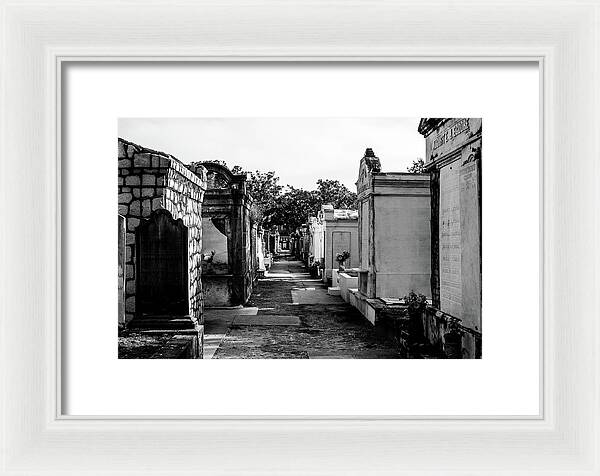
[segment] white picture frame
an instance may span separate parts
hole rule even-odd
[[[488,474],[599,475],[599,345],[598,323],[600,254],[598,250],[600,195],[598,84],[600,16],[596,2],[452,2],[312,2],[246,1],[178,3],[130,1],[124,4],[87,1],[64,3],[45,0],[2,4],[0,14],[2,25],[2,101],[0,194],[2,259],[1,408],[2,441],[1,474],[222,474]],[[541,210],[543,243],[543,415],[537,419],[399,418],[107,418],[67,417],[60,412],[61,154],[60,71],[66,61],[537,61],[541,66],[543,197]]]

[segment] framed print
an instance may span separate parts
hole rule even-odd
[[[62,242],[72,244],[61,275],[69,293],[63,295],[62,344],[70,358],[63,361],[61,410],[68,415],[142,415],[160,413],[172,415],[239,416],[449,416],[456,415],[536,418],[541,412],[539,273],[539,162],[528,157],[539,157],[539,68],[535,63],[457,64],[426,65],[383,62],[188,64],[73,64],[62,67],[61,78],[71,88],[62,95],[63,130],[71,132],[62,144],[64,221],[77,220],[80,226],[63,228]],[[169,311],[148,308],[137,314],[136,273],[155,277],[158,271],[137,266],[142,261],[146,226],[156,227],[159,211],[175,229],[187,232],[188,247],[164,254],[181,264],[181,256],[200,244],[178,271],[182,289],[190,303],[168,330]],[[448,282],[458,283],[462,259],[481,255],[483,286],[470,284],[464,297],[481,295],[484,314],[486,339],[480,323],[461,325],[460,346],[450,346],[448,302],[433,303],[431,270],[443,269],[443,282],[432,286],[448,295]],[[102,318],[119,308],[111,275],[118,246],[112,224],[114,209],[120,213],[125,276],[122,285],[123,320]],[[490,146],[489,165],[481,167],[481,187],[466,188],[466,179],[479,139]],[[257,193],[248,189],[265,175],[290,186],[267,196],[273,204],[255,211]],[[431,172],[416,174],[406,171],[419,156],[440,158],[426,164],[444,163],[435,209],[431,205],[436,186]],[[457,108],[484,119],[446,120],[436,129],[415,113]],[[408,326],[403,299],[411,291],[425,296],[426,314],[420,325]],[[459,223],[481,208],[481,244],[461,244]],[[528,315],[501,313],[507,287],[490,285],[498,279],[533,292],[515,294],[510,301]],[[254,232],[263,244],[264,277],[250,278]],[[344,194],[331,213],[319,197],[319,180]],[[204,362],[169,363],[177,349],[195,349]],[[440,95],[425,97],[440,76],[454,93],[442,106]],[[447,366],[457,357],[478,362],[463,375],[448,374]],[[447,130],[456,131],[455,145],[425,149]],[[399,391],[400,380],[385,378],[388,372],[422,384]],[[515,175],[501,158],[512,151],[522,173]],[[500,131],[507,122],[514,126],[510,151]],[[510,181],[521,193],[508,197],[500,191],[502,184]],[[195,372],[200,364],[202,379],[184,379],[175,370]],[[443,383],[456,389],[442,401],[436,389]],[[242,399],[238,398],[237,385],[256,387]],[[113,156],[118,135],[118,168],[103,158]],[[349,252],[341,273],[335,253]],[[222,391],[203,393],[205,378]],[[299,242],[308,237],[308,256],[302,257]],[[181,393],[203,396],[183,402],[176,397]],[[152,97],[152,117],[144,118],[148,97]],[[82,311],[98,295],[106,296],[90,310]],[[113,91],[110,97],[93,93],[101,86]],[[76,280],[92,267],[91,281]],[[347,287],[342,297],[343,281],[354,278],[356,284]],[[462,170],[463,196],[461,201],[459,183],[458,165]],[[431,223],[444,224],[439,233],[431,233]],[[252,171],[247,175],[229,173],[239,167]],[[217,90],[234,77],[236,87]],[[89,194],[89,176],[95,176],[94,193]],[[203,307],[191,302],[200,290]],[[503,351],[507,340],[520,351]],[[377,93],[363,85],[378,81]],[[519,262],[519,276],[514,276],[514,258]],[[360,290],[358,271],[368,288]],[[258,99],[273,96],[283,100],[270,102]],[[506,237],[507,226],[520,231]],[[67,198],[88,195],[87,202]],[[306,218],[312,238],[303,231]],[[202,267],[198,286],[196,263]],[[340,278],[334,287],[334,270]],[[261,212],[260,233],[256,217]],[[361,199],[361,211],[353,202]]]
[[[127,474],[142,471],[159,474],[600,474],[598,459],[598,249],[598,6],[592,2],[515,3],[297,2],[98,3],[43,2],[2,3],[2,174],[2,387],[2,474]]]

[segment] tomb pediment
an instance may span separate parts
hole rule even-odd
[[[444,121],[447,120],[444,118],[421,118],[418,128],[418,132],[426,137]]]
[[[202,165],[207,169],[207,187],[209,190],[214,189],[230,189],[234,180],[234,176],[230,170],[225,166],[218,163],[210,162],[203,162]]]
[[[381,166],[379,158],[376,156],[371,148],[366,148],[364,155],[360,162],[359,169],[359,174],[357,183],[357,187],[359,192],[365,188],[370,181],[373,174],[381,172]]]

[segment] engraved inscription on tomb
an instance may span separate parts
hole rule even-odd
[[[480,211],[479,196],[479,164],[477,158],[477,149],[472,149],[460,167],[461,236],[462,253],[461,262],[462,294],[462,320],[464,325],[476,330],[481,330],[481,278],[480,243],[480,220],[479,215]]]
[[[459,181],[459,170],[457,166],[448,165],[440,170],[440,212],[439,216],[440,238],[439,242],[440,278],[440,297],[442,310],[453,315],[461,315],[462,307],[461,260],[461,227]]]
[[[432,150],[434,150],[449,142],[462,133],[469,130],[469,124],[468,119],[460,119],[449,127],[439,133],[437,137],[433,142],[432,146]]]

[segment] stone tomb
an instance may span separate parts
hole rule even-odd
[[[251,212],[252,200],[246,188],[246,174],[234,174],[225,166],[211,162],[189,163],[188,168],[195,173],[198,169],[200,176],[206,169],[207,179],[207,188],[202,209],[203,248],[202,275],[205,305],[209,307],[234,306],[246,304],[251,294],[254,282],[256,264],[255,253],[252,248],[252,233]]]
[[[369,147],[360,162],[357,189],[359,209],[359,270],[358,289],[353,291],[354,295],[351,301],[371,323],[376,324],[378,316],[387,306],[386,301],[391,298],[397,300],[413,291],[430,297],[430,199],[429,176],[422,174],[382,172],[379,159]]]
[[[323,230],[322,220],[316,217],[310,217],[308,225],[308,265],[309,267],[315,264],[321,267],[324,263]]]
[[[338,263],[336,259],[337,254],[345,250],[349,252],[350,256],[343,265],[347,268],[351,268],[354,263],[358,264],[358,212],[354,210],[340,209],[336,209],[331,205],[323,205],[322,209],[319,213],[319,221],[321,221],[323,228],[323,248],[324,266],[323,281],[328,284],[332,278],[332,269],[338,269]]]
[[[481,160],[482,120],[478,118],[422,118],[419,125],[419,131],[426,139],[426,159],[425,168],[431,175],[432,205],[431,209],[432,231],[431,241],[432,255],[432,284],[433,306],[430,318],[432,331],[443,340],[444,332],[439,330],[440,322],[456,321],[463,332],[461,353],[464,358],[481,358]]]
[[[371,149],[367,149],[360,163],[357,187],[359,210],[359,255],[362,287],[368,298],[396,298],[406,296],[411,290],[430,297],[430,199],[429,176],[422,174],[382,172],[380,162]]]
[[[172,330],[182,333],[186,328],[195,334],[193,346],[201,351],[203,300],[201,278],[201,206],[206,187],[206,172],[199,168],[194,174],[173,156],[118,139],[118,211],[120,216],[119,227],[124,226],[124,256],[124,320],[128,327],[137,329]]]

